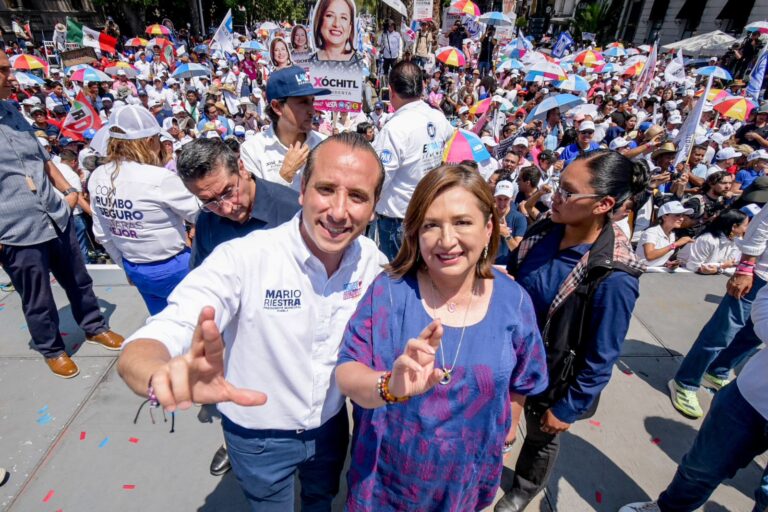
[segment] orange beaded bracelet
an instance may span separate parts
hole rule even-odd
[[[407,401],[411,397],[397,397],[392,394],[389,389],[389,383],[392,373],[390,372],[386,372],[379,377],[377,381],[377,390],[381,399],[388,404],[398,403]]]

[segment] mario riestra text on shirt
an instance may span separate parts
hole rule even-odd
[[[302,291],[298,289],[267,289],[265,293],[264,306],[264,310],[286,311],[288,310],[301,308],[301,301]]]

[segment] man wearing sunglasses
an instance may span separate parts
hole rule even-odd
[[[593,121],[586,120],[579,124],[577,141],[565,148],[560,157],[564,162],[565,167],[578,157],[599,149],[599,145],[592,141],[595,131],[595,125]]]

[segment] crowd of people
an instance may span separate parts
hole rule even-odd
[[[19,295],[34,345],[55,375],[71,379],[80,371],[63,344],[48,273],[63,287],[88,341],[121,352],[117,371],[133,391],[171,412],[200,404],[219,404],[225,440],[210,465],[217,476],[232,468],[253,510],[293,510],[294,474],[299,473],[303,510],[330,510],[349,449],[348,510],[482,510],[494,502],[505,454],[515,442],[521,417],[527,425],[512,487],[494,507],[498,512],[521,511],[546,487],[565,430],[593,414],[621,351],[645,271],[730,274],[727,293],[670,382],[671,405],[689,418],[705,416],[696,393],[703,384],[718,393],[695,443],[659,501],[627,505],[622,511],[691,511],[702,505],[719,484],[768,447],[767,351],[755,352],[767,335],[768,281],[768,102],[760,103],[745,91],[762,44],[756,31],[738,48],[705,64],[728,67],[737,79],[712,78],[654,48],[608,44],[604,53],[588,41],[557,59],[548,48],[520,35],[504,40],[492,25],[470,33],[460,18],[443,31],[427,20],[410,29],[366,16],[354,27],[354,7],[346,0],[321,0],[314,27],[282,23],[236,37],[232,54],[186,32],[173,35],[178,60],[166,60],[162,42],[137,43],[111,24],[118,53],[92,62],[93,75],[51,65],[40,80],[16,80],[16,55],[44,55],[24,38],[0,53],[0,130],[10,151],[0,153],[0,262]],[[111,330],[100,312],[86,264],[118,264],[152,315],[146,325],[126,339]],[[316,102],[332,92],[312,80],[302,63],[318,60],[362,64],[360,109],[320,110]],[[100,128],[72,131],[69,113],[87,101]],[[768,472],[756,493],[755,511],[768,508]],[[723,98],[751,103],[742,114],[723,109]],[[447,65],[439,56],[453,48],[465,64]],[[196,63],[204,73],[174,76],[175,68]],[[456,158],[459,138],[469,141],[473,152]],[[536,72],[550,65],[562,70],[557,79]],[[350,444],[346,397],[352,401],[353,435]],[[736,380],[730,373],[751,357]],[[355,29],[367,43],[355,48]]]

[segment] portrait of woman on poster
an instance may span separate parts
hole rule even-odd
[[[291,35],[290,37],[292,54],[300,54],[309,53],[311,49],[309,45],[309,38],[306,27],[302,25],[295,25],[291,31]]]
[[[289,67],[293,65],[287,43],[281,38],[274,38],[270,44],[270,60],[275,70]]]
[[[315,61],[358,61],[362,58],[355,50],[356,30],[356,17],[355,4],[350,0],[319,0],[315,12],[313,23],[313,29],[314,43],[317,50],[310,60]]]

